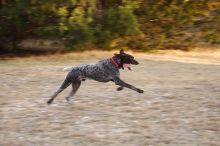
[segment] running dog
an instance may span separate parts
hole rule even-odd
[[[69,102],[71,98],[72,98],[79,88],[81,84],[81,82],[86,80],[88,77],[88,79],[92,79],[101,82],[106,82],[113,81],[116,85],[121,86],[117,88],[118,91],[122,90],[125,87],[131,89],[138,92],[139,93],[143,93],[144,91],[129,84],[125,82],[120,79],[120,74],[119,69],[129,68],[127,69],[131,70],[133,70],[132,69],[130,65],[139,65],[138,61],[135,60],[133,56],[128,54],[123,51],[125,50],[120,50],[120,54],[113,54],[115,55],[111,58],[103,60],[100,61],[95,64],[86,64],[70,68],[65,69],[70,70],[62,84],[59,89],[55,92],[47,103],[48,105],[52,103],[59,93],[61,92],[71,84],[72,84],[72,89],[70,93],[65,99]]]

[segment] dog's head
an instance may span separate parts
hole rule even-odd
[[[138,61],[136,61],[132,55],[125,53],[123,49],[121,49],[119,54],[115,54],[115,57],[119,60],[118,63],[120,68],[124,69],[125,68],[129,68],[127,69],[132,70],[131,65],[131,64],[133,65],[137,65],[139,64]]]

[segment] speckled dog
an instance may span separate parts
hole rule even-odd
[[[118,91],[122,90],[125,87],[136,91],[139,93],[143,93],[144,91],[131,85],[127,83],[126,83],[120,79],[120,74],[119,69],[129,68],[127,69],[131,70],[130,64],[134,65],[138,65],[139,63],[135,60],[133,56],[125,53],[122,49],[119,54],[113,54],[115,55],[111,58],[103,60],[100,61],[95,64],[87,64],[67,69],[65,70],[70,70],[70,71],[66,77],[66,78],[59,89],[58,89],[47,103],[50,104],[52,103],[56,96],[71,84],[72,84],[72,90],[69,95],[65,99],[69,102],[79,88],[81,84],[81,81],[85,81],[88,77],[88,79],[92,79],[101,82],[107,82],[111,81],[115,82],[115,84],[121,86],[117,88]]]

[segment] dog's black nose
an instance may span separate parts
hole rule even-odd
[[[139,64],[139,62],[135,60],[134,59],[132,64],[137,65]]]

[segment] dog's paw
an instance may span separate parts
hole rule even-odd
[[[123,90],[123,87],[119,87],[118,86],[117,91],[119,91]]]
[[[137,92],[139,93],[143,93],[145,92],[141,89],[137,89]]]
[[[51,99],[47,101],[47,104],[50,105],[53,101],[53,99]]]
[[[71,97],[67,96],[66,99],[67,103],[69,104],[73,104],[73,100],[74,101]]]

